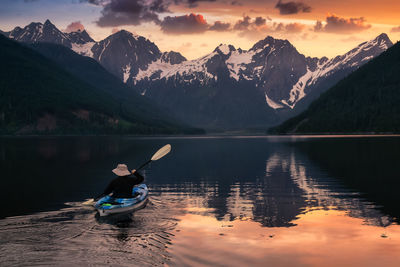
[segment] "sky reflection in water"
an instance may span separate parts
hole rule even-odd
[[[396,177],[392,160],[400,154],[400,138],[311,138],[290,138],[115,138],[18,140],[0,141],[1,166],[7,176],[11,174],[22,180],[34,171],[34,178],[44,193],[54,187],[53,194],[43,194],[38,203],[50,203],[46,209],[54,210],[56,203],[62,200],[73,201],[68,207],[45,213],[37,213],[37,205],[18,211],[20,216],[0,220],[0,264],[36,261],[42,264],[51,264],[70,261],[77,263],[84,257],[86,263],[130,265],[133,261],[144,265],[201,266],[337,266],[396,266],[400,259],[400,229],[397,222],[399,212],[391,206],[395,197],[388,188],[385,197],[374,198],[374,184],[379,190],[375,169],[386,169],[378,173],[380,183]],[[165,143],[171,143],[173,148],[171,155],[153,165],[144,172],[151,196],[149,206],[135,214],[128,223],[103,222],[96,219],[93,212],[80,206],[79,202],[101,190],[110,179],[109,171],[118,162],[139,165],[143,159]],[[51,175],[43,171],[44,166],[51,171],[65,167],[66,161],[69,168],[59,175],[59,186],[55,188]],[[361,176],[348,170],[346,162],[363,170]],[[15,174],[13,166],[29,164],[28,171],[20,168]],[[15,260],[15,253],[25,251],[27,256]],[[355,161],[342,162],[344,153]],[[5,196],[21,204],[15,194]],[[41,253],[35,256],[33,246],[40,248]],[[376,151],[384,151],[389,158],[383,158]],[[52,246],[46,245],[51,240]]]

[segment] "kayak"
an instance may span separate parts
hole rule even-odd
[[[132,191],[132,198],[114,198],[111,196],[106,196],[98,200],[93,206],[98,210],[100,216],[106,216],[116,214],[130,213],[145,207],[148,201],[148,189],[145,184],[141,184],[134,187]]]

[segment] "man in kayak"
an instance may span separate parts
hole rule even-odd
[[[144,177],[134,170],[130,172],[125,164],[118,164],[116,168],[111,171],[118,176],[111,181],[103,193],[94,199],[97,200],[101,198],[112,193],[112,198],[132,198],[132,191],[134,186],[140,184],[144,181]]]

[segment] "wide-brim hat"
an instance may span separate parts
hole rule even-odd
[[[113,173],[119,176],[124,176],[129,175],[131,174],[126,164],[118,164],[116,168],[112,170]]]

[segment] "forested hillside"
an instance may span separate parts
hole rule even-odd
[[[104,70],[100,65],[96,66],[96,62],[88,58],[91,62],[75,68],[87,69],[83,76],[74,75],[74,71],[68,71],[68,61],[64,66],[19,43],[0,35],[0,134],[89,134],[96,133],[107,134],[111,133],[132,134],[158,134],[191,133],[199,132],[198,130],[185,126],[162,114],[162,111],[153,106],[144,98],[137,94],[132,93]],[[73,56],[84,57],[74,54],[69,59],[73,61]]]

